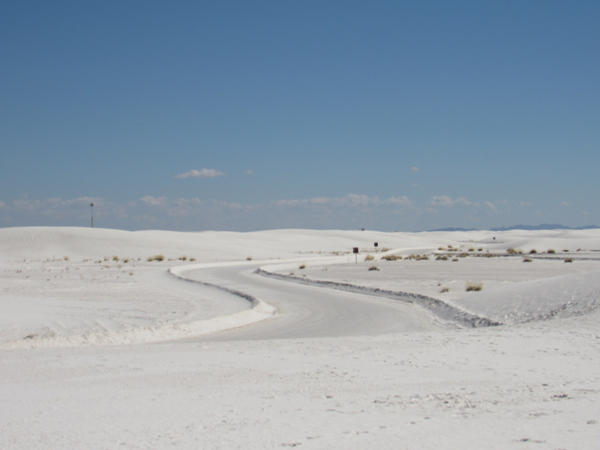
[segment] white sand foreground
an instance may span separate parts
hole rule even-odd
[[[0,447],[10,449],[282,448],[499,449],[596,449],[600,434],[600,281],[600,230],[572,231],[429,233],[387,233],[351,231],[282,230],[253,233],[220,233],[128,232],[112,230],[69,228],[0,228]],[[366,336],[228,341],[226,331],[214,342],[204,330],[189,326],[243,313],[253,306],[249,301],[212,287],[180,281],[166,272],[169,267],[192,264],[250,264],[249,257],[300,276],[428,295],[507,324],[496,327],[465,329],[449,325],[441,330]],[[505,252],[510,248],[537,251],[540,258],[523,264],[523,257],[461,258],[457,261],[380,261],[384,254],[430,254],[450,245],[467,253]],[[356,245],[375,260],[355,262],[349,251]],[[483,291],[464,293],[466,281],[483,282]],[[187,337],[198,335],[196,342],[172,340],[174,328]],[[162,253],[164,261],[146,260]],[[236,325],[236,318],[223,327]]]

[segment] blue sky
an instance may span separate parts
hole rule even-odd
[[[223,1],[2,1],[0,10],[0,227],[40,225],[89,226],[90,202],[94,202],[95,225],[108,228],[194,230],[212,229],[245,231],[276,228],[361,228],[413,231],[447,227],[484,228],[517,224],[560,223],[571,226],[600,224],[600,119],[600,2],[590,1],[396,1]]]

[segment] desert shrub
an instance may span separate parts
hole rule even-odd
[[[192,257],[191,256],[190,261],[196,261],[196,258]]]
[[[115,255],[116,256],[113,256],[112,260],[115,261],[119,261],[119,257]]]
[[[123,263],[128,263],[129,262],[129,258],[125,258],[121,261],[123,261]]]
[[[467,282],[466,285],[466,291],[481,291],[483,288],[483,284],[480,282]]]
[[[550,249],[546,252],[549,254],[554,254],[557,252],[553,249]]]
[[[458,255],[460,258],[464,258],[469,256],[468,253],[462,253]]]
[[[444,293],[449,292],[450,289],[447,287],[443,287],[440,291],[440,293]]]
[[[290,276],[295,276],[295,273],[294,272],[290,272],[289,275]]]
[[[415,259],[419,261],[420,260],[429,260],[429,257],[426,255],[416,255]]]
[[[445,249],[442,247],[438,247],[439,252],[440,251],[443,251]]]
[[[528,258],[524,258],[523,261],[524,262],[532,262],[532,259]]]
[[[158,261],[162,261],[166,258],[162,255],[155,255],[153,258],[153,260]]]
[[[372,255],[366,255],[365,260],[366,261],[372,261],[374,260],[374,256]]]
[[[251,255],[250,257],[249,255],[246,259],[247,261],[251,261],[252,259]]]
[[[383,256],[381,259],[389,261],[401,260],[403,259],[402,256],[398,255],[385,255],[387,256]]]
[[[379,268],[375,266],[372,266],[367,270],[372,271],[377,271],[381,270]]]
[[[537,251],[534,249],[533,249],[529,251],[529,254],[537,254]]]
[[[563,249],[563,252],[569,252],[569,250],[567,249]]]
[[[382,247],[380,251],[382,252],[386,252],[391,250],[390,248],[384,247],[383,249]]]
[[[507,253],[512,255],[513,254],[517,254],[520,252],[518,251],[517,250],[513,248],[509,248],[507,251]]]
[[[453,262],[457,262],[460,260],[457,258],[453,258],[452,260]]]
[[[443,255],[440,255],[436,257],[436,261],[437,260],[447,261],[449,258],[447,256]]]
[[[154,257],[148,257],[147,260],[149,262],[153,261],[154,259]]]
[[[566,263],[572,263],[573,261],[573,259],[571,258],[567,258],[563,261]]]
[[[303,264],[299,266],[299,269],[304,269],[307,267],[305,266],[307,265]]]
[[[474,252],[475,250],[475,248],[471,247],[467,250],[470,252]]]
[[[405,258],[405,259],[410,260],[414,260],[416,257],[416,255],[412,254],[410,254],[410,255]]]
[[[185,255],[182,256],[177,259],[184,261],[188,260],[187,259],[187,256]]]
[[[483,248],[478,248],[477,251],[481,251],[479,252],[483,251]]]

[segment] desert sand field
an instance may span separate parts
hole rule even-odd
[[[596,449],[600,432],[600,230],[395,233],[367,231],[275,230],[249,233],[138,231],[56,227],[0,228],[0,447],[8,449],[137,449],[164,448],[259,449],[297,447],[311,449],[514,449]]]

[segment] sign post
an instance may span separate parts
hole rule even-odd
[[[91,210],[91,228],[95,227],[94,226],[93,221],[93,208],[94,204],[92,203],[90,204]]]
[[[358,247],[354,247],[353,250],[354,255],[355,253],[355,264],[357,264],[357,255],[359,251],[359,248]]]

